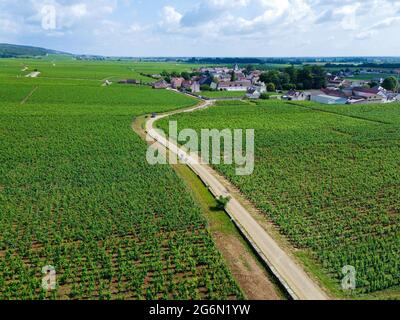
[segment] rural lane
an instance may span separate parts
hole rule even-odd
[[[261,257],[267,264],[271,270],[292,298],[298,300],[325,300],[329,299],[328,295],[311,279],[300,265],[296,263],[292,257],[288,255],[258,222],[254,218],[244,206],[232,195],[227,190],[219,179],[219,175],[208,165],[200,163],[199,158],[195,155],[190,155],[175,143],[168,140],[155,130],[154,123],[159,120],[175,114],[191,112],[210,107],[215,101],[206,101],[195,107],[187,109],[174,111],[167,113],[148,119],[145,126],[146,133],[157,143],[175,154],[189,166],[209,188],[215,197],[228,196],[231,198],[226,208],[227,212]]]

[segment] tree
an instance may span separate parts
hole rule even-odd
[[[200,90],[203,91],[211,91],[211,87],[209,85],[205,84],[203,85],[201,85]]]
[[[190,80],[190,74],[187,72],[182,72],[181,75],[181,77],[185,79],[186,80]]]
[[[290,83],[288,84],[284,86],[283,85],[283,90],[296,90],[297,88],[295,84]]]
[[[170,77],[170,73],[166,71],[162,71],[160,74],[161,76],[166,77]]]
[[[297,71],[295,67],[294,66],[290,66],[285,69],[285,73],[287,73],[289,75],[290,79],[290,83],[292,84],[297,83]]]
[[[324,68],[320,66],[312,66],[311,71],[313,80],[312,88],[316,89],[320,89],[324,87],[326,87],[326,73]]]
[[[217,208],[220,210],[225,210],[226,208],[226,207],[231,199],[228,195],[228,197],[220,196],[221,197],[217,198]]]
[[[233,71],[229,74],[231,74],[231,82],[235,82],[237,80],[236,75],[234,71]]]
[[[379,85],[378,83],[372,80],[369,84],[368,82],[369,87],[372,88],[373,88]]]
[[[244,74],[247,75],[248,75],[255,70],[255,66],[253,65],[247,65],[244,71]]]
[[[304,69],[299,70],[298,75],[298,86],[296,87],[306,90],[312,89],[313,87],[313,76],[311,70],[311,68],[307,67],[302,68]]]
[[[260,95],[260,99],[263,100],[269,100],[270,98],[270,97],[267,93],[263,93]]]
[[[275,84],[273,83],[268,83],[267,87],[267,91],[270,92],[275,92],[276,90]]]
[[[171,77],[172,77],[176,78],[180,76],[180,74],[178,72],[174,71],[171,73]]]
[[[395,77],[391,76],[387,78],[383,81],[382,87],[386,89],[387,90],[391,91],[395,91],[398,87],[399,85],[398,81]]]
[[[289,74],[285,73],[287,72],[283,72],[279,74],[280,89],[282,89],[288,85],[289,85],[291,80]]]
[[[272,71],[265,72],[260,75],[260,81],[266,83],[264,84],[272,83],[274,84],[276,88],[280,88],[281,86],[280,72],[276,70],[270,70]]]
[[[197,77],[201,75],[201,73],[197,71],[192,72],[190,73],[190,77]]]

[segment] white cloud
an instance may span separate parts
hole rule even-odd
[[[180,22],[183,16],[173,7],[171,6],[165,6],[163,9],[163,14],[164,22],[168,25],[178,25]]]
[[[371,29],[381,29],[390,27],[396,24],[400,24],[400,17],[388,17],[390,18],[386,18],[379,22],[372,25]]]
[[[140,50],[158,50],[161,54],[170,47],[174,47],[178,56],[185,53],[211,55],[218,50],[221,54],[268,55],[274,52],[285,52],[285,55],[314,54],[336,54],[348,55],[360,48],[361,54],[385,50],[400,31],[400,0],[200,0],[196,1],[158,0],[147,1],[137,0],[32,0],[25,1],[0,0],[0,40],[15,39],[20,42],[52,47],[58,43],[58,49],[66,49],[73,44],[72,50],[97,52],[96,47],[106,47],[116,51],[135,46],[135,54]],[[40,10],[44,4],[55,5],[57,12],[57,28],[50,32],[42,29]],[[359,42],[354,47],[354,40],[365,40]],[[373,45],[379,39],[380,46]]]
[[[0,30],[5,33],[17,33],[19,29],[18,25],[16,22],[6,18],[1,18],[0,16]]]
[[[345,30],[355,30],[359,28],[359,26],[357,22],[357,12],[359,9],[361,5],[358,1],[355,3],[350,5],[346,5],[337,9],[333,10],[333,15],[336,15],[343,16],[341,23],[342,28]]]
[[[77,4],[70,6],[68,11],[69,11],[71,15],[77,18],[81,18],[87,15],[88,14],[87,7],[85,3],[81,3]]]
[[[212,7],[221,8],[230,8],[239,6],[240,7],[244,7],[250,4],[251,0],[210,0],[206,2]]]
[[[369,31],[363,31],[355,35],[355,39],[360,40],[366,40],[372,38],[375,34],[376,36],[376,32],[372,30],[367,30]]]

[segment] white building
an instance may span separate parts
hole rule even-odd
[[[253,99],[255,100],[260,99],[261,95],[262,94],[258,91],[254,91],[253,93],[247,93],[246,96],[248,99]]]
[[[283,100],[294,101],[301,101],[310,100],[310,98],[311,94],[307,92],[301,92],[293,90],[290,90],[287,94],[283,95],[282,98]]]
[[[249,81],[237,81],[235,82],[220,82],[218,85],[218,90],[223,91],[247,91],[251,86],[251,82]]]
[[[346,104],[348,99],[347,98],[332,96],[327,95],[323,94],[319,94],[321,95],[317,95],[311,96],[311,101],[312,101],[324,104],[335,105],[342,105]]]

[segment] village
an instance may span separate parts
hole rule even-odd
[[[267,72],[256,69],[252,70],[235,65],[233,68],[225,67],[203,67],[193,71],[190,77],[174,76],[151,75],[158,81],[152,84],[154,89],[168,89],[177,90],[198,96],[207,91],[232,92],[243,92],[243,97],[250,99],[268,99],[273,93],[275,98],[292,101],[312,101],[324,104],[348,104],[371,103],[388,103],[400,101],[398,81],[394,76],[391,77],[397,82],[397,86],[392,90],[385,89],[384,83],[385,79],[380,77],[375,79],[367,80],[362,80],[352,79],[355,73],[350,71],[344,72],[342,71],[333,73],[325,72],[325,80],[314,88],[307,90],[296,90],[296,88],[279,88],[273,83],[267,83],[263,82],[263,75]],[[367,70],[360,70],[357,74],[367,74],[373,71]]]
[[[246,97],[252,99],[259,99],[263,93],[267,93],[267,88],[266,84],[260,81],[260,76],[263,71],[255,70],[247,73],[245,68],[240,68],[237,64],[233,69],[226,67],[206,67],[195,70],[196,75],[188,79],[181,77],[171,77],[169,82],[164,79],[162,79],[153,84],[153,88],[158,89],[164,89],[169,88],[186,92],[198,95],[204,91],[225,91],[230,92],[234,91],[239,92],[243,92]]]

